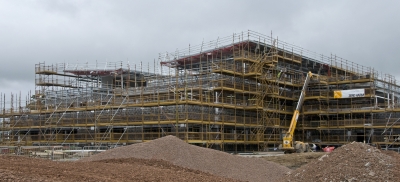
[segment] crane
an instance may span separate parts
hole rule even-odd
[[[292,117],[290,126],[288,130],[285,134],[283,138],[283,143],[279,145],[279,149],[283,150],[285,154],[286,153],[291,153],[295,152],[299,153],[306,152],[310,151],[308,143],[306,143],[299,141],[293,141],[294,131],[295,131],[297,122],[299,115],[300,110],[304,101],[305,94],[305,90],[306,91],[311,78],[314,75],[310,72],[308,72],[303,86],[301,92],[297,105]]]

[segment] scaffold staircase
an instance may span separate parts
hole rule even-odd
[[[258,141],[258,147],[259,151],[264,151],[267,147],[267,142],[264,134],[267,126],[274,126],[278,124],[277,121],[279,121],[279,113],[277,112],[280,106],[279,99],[275,97],[271,97],[269,101],[265,101],[268,95],[280,95],[278,77],[275,79],[274,75],[281,75],[283,71],[276,70],[276,65],[278,61],[277,52],[274,42],[272,47],[268,51],[264,50],[264,53],[259,55],[257,58],[258,63],[254,64],[253,70],[257,73],[261,73],[261,76],[256,77],[258,83],[257,90],[258,94],[254,98],[256,105],[262,108],[262,110],[258,109],[259,117],[257,121],[257,126],[252,131],[252,140]],[[272,132],[270,136],[266,139],[272,139]]]

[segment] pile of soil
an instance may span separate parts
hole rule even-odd
[[[81,160],[82,161],[95,161],[109,159],[134,158],[165,160],[175,165],[205,172],[224,177],[231,178],[243,181],[276,181],[281,179],[287,173],[291,171],[290,169],[281,165],[268,161],[255,158],[247,158],[233,155],[223,152],[191,145],[173,136],[168,136],[148,142],[112,149]]]
[[[343,146],[333,151],[332,153],[328,153],[322,156],[318,159],[308,164],[303,166],[292,172],[283,180],[286,181],[400,181],[400,176],[395,169],[399,167],[398,162],[400,162],[399,154],[393,154],[389,155],[374,147],[361,143],[354,142]]]
[[[19,156],[6,156],[0,155],[0,181],[85,181],[183,181],[235,181],[230,179],[195,170],[185,168],[173,165],[171,163],[159,160],[133,159],[134,158],[119,160],[105,160],[93,162],[56,162],[45,159],[28,158]]]

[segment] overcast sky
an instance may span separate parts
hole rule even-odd
[[[158,53],[167,51],[172,52],[179,48],[187,48],[189,44],[195,45],[221,37],[228,36],[235,32],[251,30],[269,35],[272,30],[274,36],[286,42],[326,55],[334,54],[351,61],[400,77],[398,72],[400,57],[400,1],[296,1],[258,1],[228,0],[176,1],[158,0],[135,1],[113,0],[106,1],[96,0],[88,1],[36,0],[24,1],[0,0],[0,92],[8,94],[22,91],[24,96],[30,90],[34,90],[34,64],[41,62],[48,64],[64,62],[74,63],[81,62],[129,61],[133,64],[142,62],[147,64],[158,58]]]

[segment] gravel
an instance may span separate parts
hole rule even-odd
[[[223,152],[196,146],[188,144],[174,136],[168,136],[148,142],[130,145],[109,150],[81,160],[79,161],[96,161],[108,159],[134,158],[147,159],[157,159],[166,161],[178,166],[201,171],[212,174],[243,181],[278,181],[287,173],[291,171],[290,169],[281,165],[271,162],[254,158],[247,158],[233,155]]]
[[[306,165],[305,165],[290,173],[283,181],[400,181],[399,175],[395,168],[398,168],[399,158],[399,154],[389,153],[390,155],[374,147],[361,143],[354,142],[335,149],[332,153],[327,153],[318,159]]]

